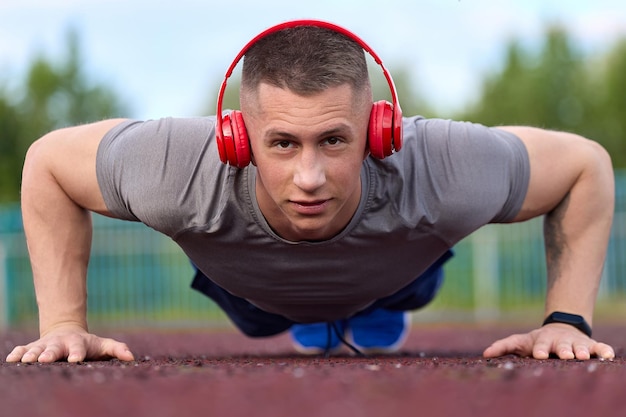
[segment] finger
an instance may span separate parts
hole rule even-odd
[[[494,342],[494,343],[483,351],[483,357],[488,358],[493,358],[505,355],[506,350],[503,346],[503,344],[498,342]]]
[[[615,358],[615,353],[613,348],[609,345],[602,343],[595,343],[590,350],[590,354],[595,355],[601,359],[605,359],[611,360]]]
[[[574,344],[574,347],[573,352],[576,359],[581,360],[587,360],[591,358],[591,356],[589,348],[586,344]]]
[[[29,348],[27,352],[25,352],[21,359],[21,362],[25,363],[29,363],[36,362],[44,349],[43,347],[37,346],[33,346]]]
[[[119,344],[121,345],[117,346],[114,352],[116,354],[112,355],[122,361],[132,361],[134,360],[134,356],[133,354],[128,347],[124,344]]]
[[[112,339],[103,339],[102,344],[102,356],[116,358],[123,361],[134,361],[134,356],[128,347],[125,343],[118,342]]]
[[[37,361],[41,363],[49,363],[64,359],[66,355],[66,351],[63,345],[59,343],[48,343],[48,344],[38,357]]]
[[[560,341],[557,345],[555,351],[556,355],[561,359],[565,360],[574,359],[575,357],[574,348],[573,350],[572,342],[568,340]]]
[[[536,359],[548,359],[551,351],[551,347],[549,343],[546,342],[541,340],[537,340],[532,348],[532,357]]]
[[[48,348],[42,352],[37,358],[37,361],[41,363],[49,363],[54,362],[59,359],[57,354],[52,350]]]
[[[74,342],[69,346],[68,350],[68,354],[67,361],[71,363],[75,363],[84,361],[86,357],[87,351],[86,353],[86,348],[84,343],[81,338],[81,341]]]
[[[6,362],[12,363],[21,361],[22,358],[27,351],[28,349],[24,346],[17,346],[12,350],[6,358]]]
[[[506,355],[507,354],[515,354],[521,356],[528,356],[531,351],[532,340],[529,335],[525,334],[525,335],[516,334],[500,340],[496,341],[483,352],[483,356],[487,358],[492,358]]]

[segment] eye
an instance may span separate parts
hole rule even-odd
[[[275,143],[275,146],[282,149],[287,149],[292,146],[291,142],[290,142],[286,140],[282,140]]]
[[[326,143],[330,145],[336,145],[340,143],[341,141],[341,139],[337,137],[331,137],[326,139]]]

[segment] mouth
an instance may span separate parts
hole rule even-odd
[[[331,199],[325,199],[323,200],[317,200],[307,201],[303,200],[291,201],[290,202],[293,207],[298,214],[307,215],[318,215],[325,211]]]

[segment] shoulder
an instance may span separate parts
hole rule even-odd
[[[440,119],[427,119],[419,116],[404,119],[404,130],[403,147],[399,159],[406,163],[415,163],[433,168],[438,167],[442,168],[446,165],[469,165],[473,167],[479,166],[486,169],[496,161],[517,160],[527,165],[528,155],[524,142],[512,132],[497,128],[469,122]]]
[[[156,139],[160,138],[182,140],[198,137],[207,137],[213,130],[215,123],[215,117],[198,117],[194,118],[168,118],[154,119],[142,121],[136,120],[127,120],[114,127],[105,135],[105,140],[112,141],[119,139],[131,140],[152,139]]]
[[[453,141],[459,145],[470,142],[477,144],[488,141],[494,141],[521,142],[517,136],[511,132],[502,129],[465,121],[457,121],[449,119],[445,119],[433,118],[429,119],[421,116],[403,118],[404,139],[409,142],[414,140],[423,141],[428,141],[437,144],[444,144],[449,141]]]
[[[185,119],[170,118],[157,120],[126,122],[110,130],[101,144],[96,169],[100,185],[108,207],[120,217],[137,219],[159,230],[173,230],[180,225],[171,223],[181,212],[193,213],[198,199],[207,194],[217,197],[230,172],[220,161],[214,138],[214,118],[195,118]]]
[[[440,119],[426,119],[422,117],[404,118],[404,144],[400,151],[377,164],[386,184],[392,176],[396,187],[401,187],[401,199],[411,204],[422,204],[427,212],[449,215],[450,219],[475,216],[478,224],[500,219],[508,219],[519,207],[518,195],[525,195],[529,174],[528,154],[523,142],[513,133],[479,124]]]
[[[209,154],[212,150],[217,157],[217,151],[214,147],[214,117],[196,118],[166,118],[146,121],[128,120],[114,127],[106,133],[99,146],[98,153],[98,164],[106,165],[126,161],[133,164],[140,163],[150,164],[156,161],[163,163],[167,160],[187,163],[196,159],[199,153]]]

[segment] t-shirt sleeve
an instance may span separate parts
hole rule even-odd
[[[105,135],[98,149],[96,167],[98,182],[107,207],[115,217],[133,221],[140,221],[159,231],[171,236],[194,222],[206,222],[210,219],[198,217],[198,213],[215,213],[219,210],[221,185],[228,170],[223,168],[215,148],[213,118],[200,118],[178,119],[169,118],[142,122],[128,121],[115,127]],[[199,188],[205,191],[201,197],[197,192]]]
[[[404,165],[404,172],[411,171],[405,191],[409,197],[403,200],[405,205],[418,204],[431,220],[448,234],[469,233],[485,224],[511,221],[520,210],[526,195],[530,176],[530,165],[527,151],[522,141],[510,132],[477,124],[437,119],[413,119],[405,125],[407,149],[403,149],[400,153],[407,152],[400,163]]]
[[[527,150],[521,139],[509,132],[496,128],[492,128],[473,123],[457,122],[450,125],[450,136],[446,151],[451,156],[450,167],[458,169],[465,179],[463,187],[457,190],[464,200],[469,202],[473,201],[476,205],[485,204],[485,210],[489,213],[492,209],[493,216],[489,219],[490,223],[510,222],[520,210],[526,195],[530,177],[530,166]]]

